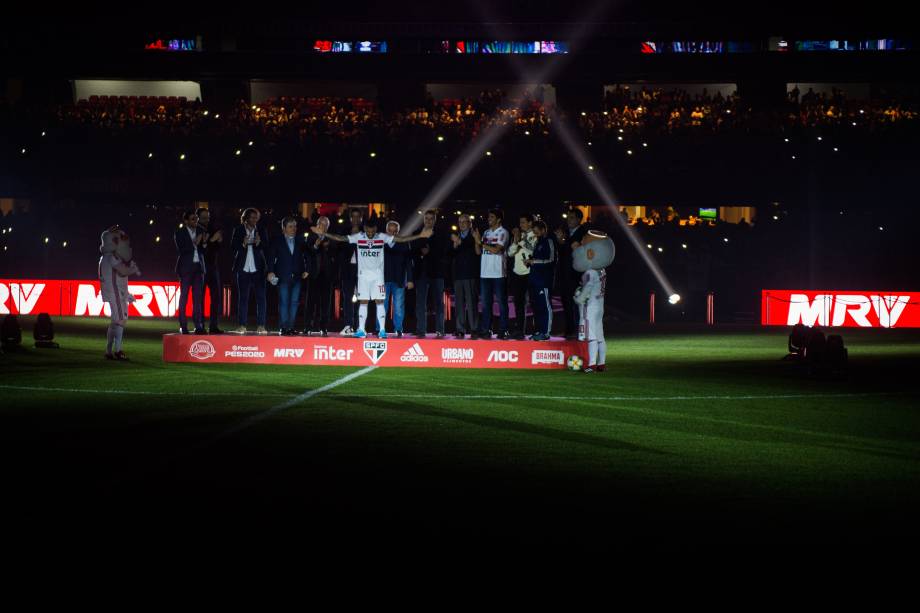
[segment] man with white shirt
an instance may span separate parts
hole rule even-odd
[[[238,294],[238,315],[239,327],[234,331],[241,334],[247,333],[247,324],[250,292],[254,291],[256,296],[257,334],[267,334],[266,323],[266,274],[267,268],[265,252],[268,246],[268,240],[264,229],[259,227],[260,212],[254,208],[246,208],[241,217],[241,224],[234,229],[231,241],[233,260],[232,269],[235,275]]]
[[[532,227],[534,220],[534,216],[530,214],[524,214],[519,217],[519,226],[512,229],[512,239],[508,249],[508,256],[513,258],[513,267],[508,276],[508,289],[515,307],[515,323],[512,333],[513,338],[522,340],[526,334],[526,312],[527,296],[529,292],[529,278],[530,268],[525,264],[526,260],[532,256],[536,241]],[[534,299],[532,295],[530,300],[532,307]]]
[[[198,216],[195,211],[186,211],[183,216],[183,222],[176,232],[174,238],[178,253],[175,271],[180,281],[180,295],[178,309],[180,328],[181,334],[189,334],[186,311],[189,295],[192,294],[193,308],[193,322],[195,326],[195,334],[204,334],[203,299],[203,286],[206,262],[202,245],[209,239],[207,233],[198,227]]]
[[[354,335],[360,338],[366,337],[365,325],[368,309],[368,305],[371,300],[375,302],[378,321],[377,326],[379,338],[386,338],[384,301],[385,295],[384,258],[385,246],[391,247],[396,243],[403,243],[431,236],[432,230],[428,228],[416,235],[399,237],[394,234],[378,234],[377,229],[378,222],[374,216],[364,221],[364,231],[345,236],[325,232],[324,236],[331,240],[356,245],[357,273],[356,294],[359,304],[359,323]],[[314,227],[313,232],[321,232],[321,227]]]
[[[498,302],[500,317],[500,329],[497,337],[508,340],[508,311],[506,282],[507,272],[507,258],[505,252],[509,242],[509,233],[502,225],[503,213],[497,209],[491,209],[488,214],[488,229],[480,235],[478,228],[473,229],[476,253],[481,254],[480,265],[480,295],[482,299],[482,308],[478,337],[490,339],[492,335],[491,327],[493,312],[493,296]]]

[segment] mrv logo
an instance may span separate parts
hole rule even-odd
[[[274,358],[292,358],[294,359],[302,357],[305,351],[304,349],[282,348],[274,348]]]
[[[8,304],[11,298],[15,310],[12,312],[20,314],[30,314],[38,302],[46,286],[44,283],[17,283],[0,283],[0,314],[10,314],[11,311]]]
[[[805,294],[791,294],[787,321],[787,325],[803,324],[809,326],[816,325],[838,327],[844,325],[848,316],[858,327],[877,327],[866,317],[873,312],[878,320],[878,326],[887,328],[894,327],[910,301],[910,296],[902,295],[871,295],[853,294],[817,295],[812,300]]]
[[[493,350],[489,354],[487,360],[489,362],[517,363],[519,360],[519,351]]]

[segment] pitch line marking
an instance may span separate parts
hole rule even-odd
[[[38,391],[74,393],[85,393],[122,395],[172,396],[170,395],[201,397],[239,397],[240,393],[216,392],[152,391],[134,390],[90,389],[46,387],[11,385],[0,385],[0,389],[5,389],[27,391]],[[270,394],[261,392],[257,395],[264,397],[291,398],[292,394]]]
[[[215,436],[211,441],[214,442],[233,435],[257,423],[275,415],[291,407],[308,400],[322,393],[340,386],[376,369],[377,365],[372,365],[335,380],[321,387],[306,391],[283,402],[267,410],[247,418],[236,425]]]

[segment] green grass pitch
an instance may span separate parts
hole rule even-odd
[[[429,538],[602,546],[625,540],[872,540],[917,536],[920,505],[920,369],[920,333],[908,331],[844,331],[850,354],[850,373],[846,381],[815,379],[783,360],[787,331],[751,329],[615,330],[608,334],[608,372],[589,375],[564,371],[377,369],[295,403],[292,399],[356,372],[357,368],[162,363],[160,334],[176,327],[169,321],[130,321],[124,344],[131,362],[111,363],[102,360],[106,319],[56,319],[58,350],[31,348],[32,318],[23,318],[24,348],[0,356],[0,442],[7,475],[4,513],[26,520],[57,513],[63,530],[79,517],[104,530],[132,518],[157,518],[159,524],[211,526],[259,518],[338,539]]]

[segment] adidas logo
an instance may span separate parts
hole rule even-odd
[[[416,342],[407,350],[403,354],[400,358],[400,361],[405,362],[429,362],[429,357],[424,352],[418,342]]]

